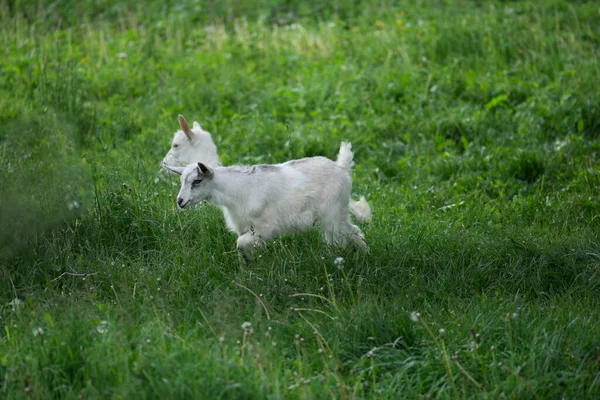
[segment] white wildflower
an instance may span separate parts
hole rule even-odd
[[[17,298],[16,298],[9,302],[9,305],[13,308],[11,309],[15,312],[20,309],[23,305],[24,302]]]
[[[96,327],[96,331],[101,334],[103,334],[107,332],[108,330],[108,322],[104,320],[103,319]]]

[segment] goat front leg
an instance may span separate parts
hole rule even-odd
[[[240,256],[240,260],[247,264],[251,257],[255,247],[260,246],[263,242],[260,236],[255,231],[251,231],[243,234],[238,237],[237,244],[237,248],[239,252]]]

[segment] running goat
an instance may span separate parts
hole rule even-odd
[[[193,125],[193,129],[190,129],[184,117],[180,114],[178,118],[181,129],[175,133],[171,148],[161,163],[161,172],[165,172],[165,165],[183,167],[192,163],[202,162],[209,167],[213,167],[220,166],[217,148],[213,141],[210,133],[203,130],[200,126],[198,122],[194,121]],[[359,222],[369,222],[371,219],[371,209],[363,195],[358,201],[349,200],[349,208]]]
[[[352,244],[361,249],[368,249],[361,230],[350,222],[349,203],[352,183],[350,176],[353,156],[350,143],[342,142],[336,162],[321,156],[289,161],[281,164],[220,167],[210,167],[200,162],[183,167],[164,166],[169,170],[181,175],[181,186],[176,203],[180,209],[205,201],[222,209],[229,229],[238,234],[237,247],[244,257],[250,256],[254,248],[275,237],[311,229],[314,223],[318,222],[327,243],[340,246]]]

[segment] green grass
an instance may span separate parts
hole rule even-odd
[[[600,397],[600,62],[600,9],[595,1],[333,1],[322,3],[270,0],[207,2],[200,1],[70,2],[0,2],[0,214],[0,397],[5,398],[530,398],[596,398]],[[351,140],[355,152],[354,195],[365,194],[374,211],[373,222],[362,226],[371,250],[368,254],[326,247],[316,231],[276,240],[258,251],[250,266],[239,265],[234,236],[226,230],[219,210],[205,205],[183,213],[175,211],[176,186],[155,181],[159,162],[167,151],[180,112],[212,133],[225,164],[277,162],[313,155],[335,157],[341,140]],[[336,257],[344,257],[343,269],[334,264]]]

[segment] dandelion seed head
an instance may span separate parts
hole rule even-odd
[[[251,329],[252,325],[251,323],[246,321],[247,322],[242,323],[241,327],[244,331],[249,332]]]
[[[419,322],[421,317],[420,313],[418,312],[412,312],[410,317],[413,322]]]

